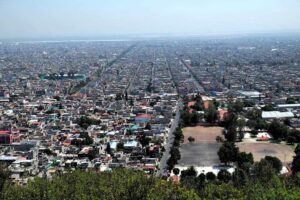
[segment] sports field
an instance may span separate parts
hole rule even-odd
[[[219,136],[223,137],[222,133],[223,129],[222,127],[212,126],[214,127],[195,126],[197,127],[189,127],[183,128],[183,132],[185,140],[184,143],[188,143],[188,137],[192,137],[195,138],[195,143],[212,142],[216,141],[216,137]]]
[[[242,151],[246,152],[250,152],[253,154],[254,160],[255,161],[259,161],[266,156],[273,156],[278,158],[284,163],[288,163],[292,162],[293,158],[295,155],[291,147],[288,146],[284,144],[280,144],[265,142],[244,143],[243,143],[237,143],[237,145],[242,153]]]
[[[181,155],[181,159],[179,162],[180,165],[211,166],[219,163],[219,159],[217,153],[221,144],[216,142],[216,137],[222,135],[223,128],[219,127],[209,127],[198,126],[194,127],[187,127],[183,129],[183,133],[185,138],[184,144],[180,147]],[[188,136],[195,138],[195,142],[191,143],[188,142]]]

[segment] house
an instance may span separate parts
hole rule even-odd
[[[150,122],[152,116],[149,114],[140,114],[141,115],[137,115],[135,118],[135,123],[138,124],[144,125],[148,123],[149,122]]]
[[[138,142],[134,140],[130,140],[126,142],[123,147],[124,147],[124,152],[131,152],[134,148],[138,147]]]

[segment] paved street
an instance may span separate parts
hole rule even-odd
[[[169,152],[174,140],[173,132],[174,132],[178,125],[180,117],[180,110],[182,106],[182,103],[180,98],[179,100],[176,109],[176,115],[171,125],[171,127],[168,134],[168,140],[166,145],[165,146],[165,151],[161,159],[160,164],[160,168],[157,172],[157,176],[162,176],[164,172],[167,167],[167,161],[170,156],[170,154]]]
[[[192,73],[191,67],[187,65],[183,59],[180,59],[182,65],[188,70],[191,75],[191,77],[197,88],[197,91],[201,93],[204,92],[204,88],[203,88],[193,72]]]
[[[90,79],[86,84],[79,86],[81,85],[74,86],[79,88],[77,89],[70,93],[75,93],[79,91],[80,91],[84,93],[85,88],[89,86],[92,86],[94,81],[96,81],[102,78],[103,72],[104,72],[106,68],[111,66],[115,63],[117,62],[128,53],[138,44],[134,44],[132,45],[126,49],[119,55],[114,59],[106,64],[107,65],[103,67],[95,72],[93,75],[89,77]]]

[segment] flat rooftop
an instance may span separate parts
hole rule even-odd
[[[284,118],[293,118],[294,116],[294,114],[293,113],[288,111],[288,112],[272,111],[263,111],[262,114],[262,118],[267,119],[271,119],[275,118],[273,119],[277,118],[275,119]]]

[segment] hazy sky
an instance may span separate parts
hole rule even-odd
[[[12,38],[41,37],[84,36],[121,35],[136,34],[134,35],[173,34],[199,34],[244,33],[249,32],[253,33],[274,32],[291,32],[300,30],[300,0],[0,0],[0,38]]]

